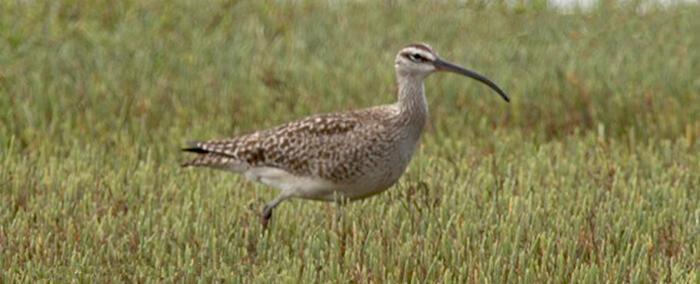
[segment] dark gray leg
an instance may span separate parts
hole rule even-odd
[[[264,229],[266,229],[269,221],[272,217],[272,212],[275,207],[280,203],[285,200],[289,198],[290,196],[286,194],[281,194],[278,196],[273,200],[265,204],[263,207],[261,215],[261,222]]]
[[[338,193],[334,194],[334,201],[336,209],[336,221],[340,222],[342,218],[342,214],[343,206],[349,202],[349,199],[341,197],[337,194]]]
[[[336,203],[336,212],[337,216],[336,217],[339,223],[342,218],[342,211],[344,203]]]

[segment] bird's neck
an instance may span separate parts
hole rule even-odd
[[[399,116],[401,121],[414,130],[415,134],[419,137],[426,123],[428,112],[428,108],[424,90],[423,76],[415,75],[399,75],[397,78],[397,84],[398,88],[397,92],[398,100],[397,104],[400,111]]]

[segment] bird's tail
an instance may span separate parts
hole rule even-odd
[[[199,154],[201,155],[189,161],[184,162],[180,163],[180,167],[199,166],[205,165],[205,162],[211,160],[210,155],[205,155],[211,152],[201,147],[201,142],[197,141],[191,141],[187,143],[187,147],[180,149],[185,152],[189,152]]]
[[[231,171],[240,171],[246,168],[246,166],[238,161],[234,158],[225,154],[206,149],[206,142],[192,141],[187,143],[188,147],[182,148],[182,151],[199,154],[194,159],[181,163],[179,167],[188,167],[192,166],[199,167],[208,167],[218,169],[223,169]]]
[[[201,147],[201,142],[197,141],[189,141],[191,142],[187,142],[187,144],[188,146],[181,149],[182,151],[186,152],[190,152],[194,153],[203,154],[210,153],[210,151],[206,150],[205,149]]]

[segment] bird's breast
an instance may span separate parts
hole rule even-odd
[[[382,153],[375,153],[374,157],[366,157],[363,162],[364,166],[360,174],[346,183],[347,187],[343,195],[352,199],[357,199],[371,196],[385,190],[395,184],[402,175],[410,162],[419,142],[419,137],[410,137],[406,135],[396,137],[387,148],[382,148]]]

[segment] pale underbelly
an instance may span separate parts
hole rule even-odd
[[[377,162],[367,163],[360,167],[358,176],[338,181],[315,176],[298,176],[281,169],[269,167],[252,168],[243,173],[247,178],[271,186],[292,197],[328,201],[335,201],[339,199],[346,199],[355,200],[365,198],[382,192],[394,185],[404,172],[413,155],[417,140],[407,141],[398,142],[398,149],[389,150],[390,154],[385,156]]]
[[[355,200],[365,198],[382,192],[394,185],[404,172],[407,162],[403,163],[398,163],[377,165],[371,169],[366,169],[365,173],[359,176],[343,182],[333,181],[319,177],[311,177],[299,176],[292,174],[280,169],[268,167],[254,168],[248,170],[243,174],[250,180],[262,183],[277,189],[293,197],[316,200],[329,201],[335,201],[341,199],[346,199]]]

